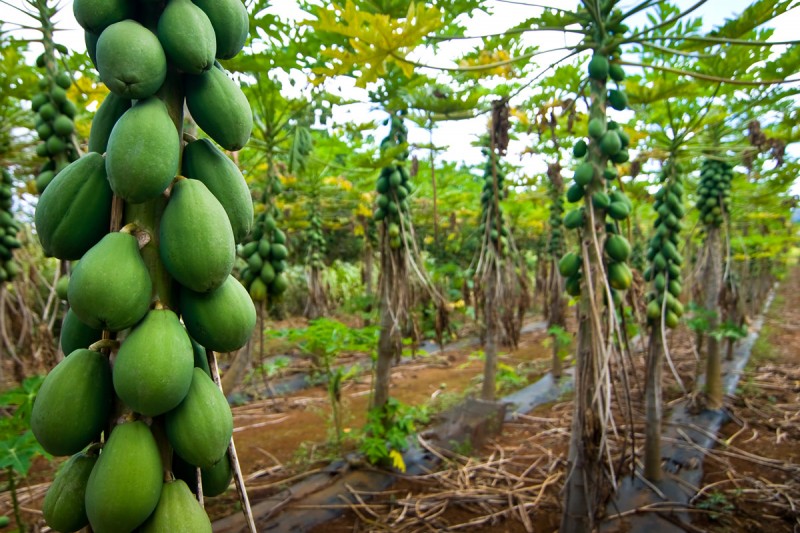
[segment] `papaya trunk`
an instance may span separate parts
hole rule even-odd
[[[713,335],[719,327],[719,299],[722,271],[722,264],[720,240],[720,229],[716,227],[709,227],[707,235],[706,244],[709,253],[708,264],[706,265],[704,285],[705,289],[705,308],[710,312],[706,344],[707,348],[706,359],[706,379],[705,383],[706,401],[706,407],[713,410],[720,409],[723,405],[723,395],[721,369],[720,341]]]
[[[661,458],[662,397],[662,379],[664,348],[662,342],[662,333],[659,325],[651,327],[646,375],[646,388],[645,392],[646,412],[645,444],[644,455],[644,475],[649,481],[656,482],[660,481],[662,477]]]
[[[481,399],[489,401],[494,401],[495,397],[497,364],[497,347],[498,319],[495,299],[496,291],[496,271],[490,268],[486,275],[488,281],[485,286],[484,313],[486,332],[486,338],[484,348],[484,353],[485,357],[483,381]]]
[[[552,327],[565,327],[565,302],[563,296],[563,280],[558,272],[555,259],[550,261],[548,291],[549,296],[548,309],[548,329]],[[552,345],[552,363],[551,372],[554,378],[560,378],[563,372],[563,364],[559,353],[560,349],[558,339],[554,337]]]
[[[389,392],[392,362],[395,356],[395,344],[393,340],[393,332],[395,325],[389,307],[388,301],[384,300],[380,306],[380,329],[373,395],[372,408],[381,408],[386,404],[389,398]]]
[[[595,390],[594,377],[596,370],[594,363],[593,342],[589,315],[582,309],[579,325],[575,370],[575,404],[571,429],[570,445],[567,470],[569,474],[566,482],[564,510],[560,530],[565,533],[589,533],[593,530],[594,518],[597,509],[599,489],[602,479],[601,458],[598,453],[599,447],[597,443],[601,434],[595,426],[598,413],[594,413],[593,398]]]

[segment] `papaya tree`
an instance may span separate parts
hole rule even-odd
[[[46,252],[62,260],[80,260],[69,280],[68,300],[82,331],[94,332],[48,374],[34,404],[31,419],[33,433],[48,453],[74,456],[59,473],[50,490],[58,492],[63,485],[86,494],[67,506],[57,497],[44,507],[43,516],[54,529],[75,530],[88,525],[94,530],[171,529],[176,520],[196,531],[212,529],[202,506],[203,496],[223,493],[234,476],[251,532],[255,529],[233,441],[233,417],[221,387],[215,354],[237,350],[248,341],[256,320],[255,309],[244,287],[232,275],[236,242],[251,231],[251,201],[242,177],[221,150],[239,151],[249,140],[253,124],[250,107],[241,89],[215,61],[238,55],[247,38],[249,27],[245,6],[236,0],[210,3],[173,0],[165,5],[80,1],[73,2],[74,16],[87,33],[90,52],[102,80],[115,97],[135,102],[121,113],[96,116],[92,124],[106,153],[92,151],[65,167],[44,190],[34,213],[38,237]],[[184,105],[210,142],[183,135]]]

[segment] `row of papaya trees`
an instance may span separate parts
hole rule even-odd
[[[465,294],[480,321],[486,356],[482,398],[494,400],[498,345],[515,346],[527,310],[539,296],[554,337],[553,373],[561,375],[570,299],[574,304],[578,333],[572,358],[576,390],[562,531],[592,531],[616,471],[607,445],[613,418],[631,408],[613,394],[614,380],[630,355],[632,325],[647,337],[645,476],[660,479],[661,378],[671,330],[686,316],[707,321],[697,329],[705,387],[692,396],[706,409],[722,407],[721,358],[762,302],[793,238],[789,215],[796,162],[783,153],[793,139],[793,108],[785,87],[794,57],[787,51],[773,58],[762,25],[786,10],[786,2],[755,2],[740,19],[729,21],[708,35],[674,6],[641,4],[624,12],[614,1],[582,2],[578,11],[550,8],[482,48],[519,53],[514,60],[478,53],[454,68],[450,86],[442,87],[418,72],[425,67],[403,55],[427,37],[443,40],[460,36],[458,16],[481,6],[462,1],[447,10],[404,2],[379,2],[369,8],[350,1],[343,9],[303,5],[314,18],[312,37],[264,13],[261,1],[246,9],[238,0],[149,3],[75,1],[74,16],[85,30],[88,56],[82,64],[54,42],[54,6],[39,0],[29,4],[42,36],[34,43],[8,41],[20,63],[27,45],[43,47],[35,75],[23,69],[8,78],[7,102],[29,100],[30,114],[18,119],[39,141],[4,130],[3,150],[12,162],[0,186],[2,281],[0,330],[16,374],[58,363],[43,384],[32,412],[32,432],[47,453],[72,456],[46,499],[45,518],[57,529],[163,528],[178,518],[211,528],[198,502],[236,478],[246,511],[248,507],[233,443],[230,410],[221,393],[216,355],[231,352],[228,386],[250,365],[254,347],[263,351],[264,318],[277,312],[290,287],[291,265],[305,248],[306,315],[315,319],[328,309],[323,273],[332,258],[361,259],[380,330],[370,410],[386,426],[397,412],[389,392],[392,365],[400,360],[404,336],[420,336],[415,310],[424,308],[440,345],[449,333],[453,295]],[[376,143],[359,128],[328,128],[332,97],[318,89],[292,99],[262,69],[284,71],[298,66],[316,67],[316,73],[354,76],[359,84],[381,81],[370,97],[389,113],[377,154],[359,149]],[[412,146],[408,125],[417,120],[432,132],[438,122],[486,113],[491,119],[478,145],[485,162],[473,170],[435,162],[436,145]],[[521,98],[534,76],[525,66],[501,70],[537,55],[517,41],[520,34],[537,30],[562,32],[577,39],[531,94]],[[546,164],[546,174],[526,177],[507,161],[511,141],[524,141]],[[502,76],[506,83],[490,94],[469,81],[476,71]],[[376,26],[394,38],[377,64],[361,55],[376,50]],[[433,277],[427,272],[451,261],[462,266],[456,273]],[[444,232],[437,217],[444,205],[454,214]],[[61,489],[74,481],[84,488],[78,497]],[[65,316],[55,296],[58,288],[70,305]],[[652,15],[647,27],[633,27],[643,11]],[[44,352],[25,354],[23,346],[49,345]],[[375,252],[379,255],[377,288],[372,289]],[[756,117],[767,117],[780,116],[763,130]],[[758,50],[744,60],[737,47]],[[60,265],[42,259],[36,243]],[[33,228],[26,206],[36,202]],[[80,388],[80,402],[65,401]],[[53,349],[59,336],[64,360]],[[137,471],[124,466],[137,455]],[[416,155],[428,149],[428,164]]]

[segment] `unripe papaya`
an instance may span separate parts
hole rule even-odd
[[[221,151],[217,148],[208,139],[201,139],[190,143],[185,148],[183,153],[182,168],[183,175],[188,178],[195,179],[204,183],[211,193],[215,196],[226,212],[237,243],[244,239],[252,230],[254,217],[253,203],[249,189],[238,167]]]
[[[186,90],[186,103],[193,118],[201,129],[226,150],[235,151],[241,149],[249,139],[253,124],[251,108],[240,87],[221,70],[217,68],[213,68],[199,75],[189,75],[185,78]]]
[[[137,239],[129,234],[116,232],[107,235],[85,254],[72,273],[68,290],[68,300],[77,317],[83,322],[93,328],[120,331],[136,324],[148,311],[151,299],[152,283],[146,266],[140,254]]]
[[[184,323],[190,335],[206,348],[219,352],[230,352],[243,346],[248,340],[256,322],[255,308],[245,288],[233,277],[229,276],[225,282],[217,289],[205,294],[199,293],[183,288],[181,292],[181,309]]]
[[[53,530],[65,533],[78,531],[89,524],[85,506],[85,495],[87,482],[92,470],[98,459],[97,455],[88,455],[82,452],[74,455],[60,468],[47,492],[43,503],[42,512],[48,526]]]
[[[564,277],[573,277],[579,272],[581,265],[581,257],[577,254],[573,252],[569,252],[562,257],[558,264],[559,273]]]
[[[112,388],[111,371],[107,358],[100,353],[84,349],[80,349],[73,352],[52,369],[43,382],[35,400],[31,413],[31,427],[35,437],[46,451],[54,455],[74,455],[98,437],[104,428],[111,409]]]
[[[162,488],[162,464],[157,444],[148,426],[143,421],[134,421],[118,425],[113,429],[89,478],[86,490],[86,511],[93,531],[97,533],[128,533],[143,524],[157,506]]]
[[[583,139],[579,139],[575,144],[573,148],[573,157],[580,158],[585,156],[587,152],[588,147],[586,141]]]
[[[233,478],[233,472],[230,465],[230,458],[228,452],[224,457],[214,465],[210,467],[201,469],[201,475],[203,495],[209,497],[217,496],[225,492],[229,486]],[[185,481],[192,492],[196,492],[196,467],[188,463],[177,454],[173,454],[173,471],[176,477]]]
[[[175,313],[168,309],[153,309],[145,317],[127,336],[119,349],[113,370],[114,389],[122,401],[136,412],[148,416],[156,416],[172,409],[180,403],[187,393],[191,382],[194,365],[193,349],[189,337]]]
[[[592,57],[589,63],[588,68],[589,77],[596,80],[603,81],[608,77],[609,71],[609,62],[607,58],[599,53],[595,53]]]
[[[630,257],[631,251],[631,247],[627,240],[622,235],[612,235],[608,237],[605,246],[605,250],[609,257],[615,261],[625,261]]]
[[[603,122],[600,118],[593,118],[589,121],[588,128],[588,135],[595,139],[600,139],[607,130],[607,129]]]
[[[618,290],[625,290],[629,288],[632,282],[632,274],[626,263],[622,262],[616,262],[608,265],[608,276],[611,287]]]
[[[193,348],[194,362],[194,367],[202,369],[210,378],[211,375],[210,368],[208,362],[207,354],[205,348],[198,343],[194,339],[190,339]]]
[[[600,138],[600,147],[603,153],[608,156],[613,156],[619,153],[622,148],[621,141],[617,131],[609,130]]]
[[[166,57],[157,37],[151,31],[134,20],[127,19],[110,25],[100,34],[96,48],[97,69],[101,79],[112,92],[129,99],[144,99],[153,95],[161,86],[166,78],[167,68]]]
[[[590,162],[585,162],[580,164],[577,168],[574,173],[574,179],[577,184],[584,187],[590,183],[594,177],[594,167]]]
[[[110,185],[116,195],[131,203],[140,203],[156,198],[165,191],[177,173],[180,159],[180,141],[177,130],[163,102],[157,96],[140,101],[122,115],[113,127],[107,146],[106,167]]]
[[[249,31],[249,17],[246,9],[240,0],[192,0],[196,5],[206,13],[212,25],[216,39],[216,56],[220,59],[230,59],[240,52],[246,41]]]
[[[70,307],[65,314],[62,324],[60,338],[60,343],[62,351],[65,355],[69,355],[74,351],[81,348],[85,349],[102,338],[102,330],[93,328],[85,324],[75,315],[74,311]]]
[[[189,0],[169,0],[158,21],[157,35],[167,57],[173,65],[183,72],[191,74],[199,74],[213,67],[216,54],[216,37],[211,22],[205,12]]]
[[[628,105],[628,101],[627,94],[621,90],[613,89],[609,91],[608,98],[608,103],[613,109],[621,111],[626,109]]]
[[[197,180],[181,179],[173,187],[170,199],[163,213],[160,228],[159,254],[168,272],[183,286],[196,292],[207,292],[217,288],[230,276],[235,260],[235,245],[233,233],[224,208],[203,183]]]
[[[133,13],[133,4],[128,0],[74,0],[73,5],[73,13],[76,20],[85,31],[99,34],[110,25],[131,17]]]
[[[139,533],[210,533],[212,529],[208,516],[193,495],[184,481],[179,479],[164,483],[158,504],[154,512],[139,529]]]
[[[200,368],[194,368],[190,389],[183,401],[176,408],[165,414],[165,425],[167,436],[175,452],[190,464],[201,467],[211,467],[224,457],[233,433],[233,418],[226,398],[214,382]]]
[[[111,210],[111,202],[113,194],[106,178],[105,162],[102,156],[96,153],[89,153],[64,168],[47,187],[40,198],[35,211],[35,223],[38,237],[46,254],[65,260],[78,260],[107,233]]]
[[[107,148],[109,137],[114,126],[119,119],[131,106],[131,100],[119,96],[110,92],[99,107],[92,121],[88,144],[88,148],[90,152],[105,153]]]
[[[271,295],[275,296],[279,296],[285,292],[288,288],[289,284],[287,279],[285,275],[281,272],[282,273],[277,274],[273,281],[268,288]]]

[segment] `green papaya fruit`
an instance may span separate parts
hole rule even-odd
[[[86,491],[86,510],[92,530],[97,533],[114,533],[131,532],[145,522],[157,506],[162,488],[163,470],[158,446],[149,428],[144,422],[138,420],[121,424],[113,429],[88,480]]]
[[[179,135],[164,103],[158,97],[151,97],[140,101],[122,115],[113,127],[107,144],[106,167],[109,182],[114,193],[126,201],[133,203],[141,203],[156,198],[164,192],[178,172],[181,146]]]
[[[78,260],[108,232],[111,209],[112,193],[106,178],[105,162],[102,156],[96,153],[88,153],[65,168],[54,179],[42,194],[37,205],[35,213],[35,223],[38,237],[46,254],[64,260]]]
[[[609,130],[600,138],[600,147],[603,153],[608,156],[613,156],[619,153],[622,148],[620,137],[617,132],[613,130]]]
[[[600,139],[607,130],[603,122],[600,118],[592,118],[588,124],[588,135],[595,139]]]
[[[257,253],[250,256],[247,262],[249,268],[252,272],[256,273],[260,272],[261,268],[263,267],[264,261],[261,256]]]
[[[185,177],[201,181],[217,199],[226,212],[232,228],[235,241],[240,242],[249,234],[253,226],[254,215],[252,198],[248,187],[237,165],[207,139],[201,139],[190,143],[184,148],[182,164],[182,172]]]
[[[266,300],[267,294],[267,286],[259,277],[252,280],[248,291],[250,296],[254,302],[262,302]]]
[[[608,265],[608,277],[611,287],[618,290],[627,290],[630,286],[632,282],[632,274],[626,263],[622,262],[616,262]]]
[[[249,17],[246,9],[240,0],[192,0],[196,5],[206,13],[212,25],[216,39],[216,57],[220,59],[231,59],[240,52],[246,42],[249,31]]]
[[[571,296],[576,297],[581,294],[581,279],[580,274],[566,279],[565,288],[567,293]]]
[[[184,323],[191,337],[207,348],[219,352],[230,352],[245,345],[256,323],[256,314],[252,301],[244,287],[234,277],[230,276],[219,288],[208,293],[198,293],[185,288],[181,290],[181,309]]]
[[[559,273],[564,277],[573,277],[579,272],[581,265],[581,257],[577,254],[573,252],[569,252],[562,257],[558,264]]]
[[[585,218],[584,211],[580,209],[574,209],[566,214],[564,218],[564,224],[565,228],[570,229],[577,229],[585,224]]]
[[[620,235],[612,235],[608,237],[605,246],[605,250],[609,257],[615,261],[620,262],[625,261],[631,256],[631,247],[626,238]]]
[[[204,510],[192,494],[185,482],[179,479],[164,483],[156,509],[143,525],[138,529],[139,533],[211,533],[212,529],[210,521]]]
[[[132,17],[134,9],[133,3],[128,0],[73,0],[73,13],[76,20],[85,31],[99,34],[106,28],[112,24]]]
[[[173,187],[170,199],[163,213],[160,228],[159,254],[168,272],[183,286],[196,292],[207,292],[218,288],[230,275],[236,258],[234,236],[223,207],[203,183],[192,179],[180,179]]]
[[[279,296],[287,290],[289,285],[288,280],[281,270],[281,273],[277,274],[273,281],[269,286],[269,292],[274,296]],[[278,271],[277,267],[275,271]]]
[[[111,410],[113,393],[110,367],[107,358],[100,353],[84,349],[79,349],[71,353],[50,371],[42,384],[34,402],[31,414],[31,428],[35,437],[46,451],[54,455],[72,455],[80,451],[98,437],[104,428]]]
[[[613,89],[608,92],[608,103],[613,109],[621,111],[625,110],[628,106],[628,98],[626,93],[623,90]]]
[[[114,389],[121,400],[136,412],[148,416],[157,416],[174,408],[183,400],[191,383],[194,360],[192,344],[177,315],[169,309],[154,309],[128,334],[118,351],[113,370]]]
[[[646,314],[648,319],[652,321],[652,320],[656,320],[660,318],[661,314],[661,307],[656,300],[652,300],[654,301],[649,302],[646,308]]]
[[[566,195],[567,200],[571,203],[575,203],[581,200],[585,193],[584,187],[583,187],[577,183],[573,183],[567,190]]]
[[[144,317],[150,306],[152,290],[152,283],[146,266],[140,254],[137,239],[133,235],[116,232],[107,235],[86,253],[72,272],[68,289],[68,299],[71,307],[79,319],[90,327],[118,331],[131,327]]]
[[[53,129],[56,134],[62,137],[67,137],[73,133],[74,129],[74,122],[70,118],[65,115],[59,115],[53,122]]]
[[[67,300],[67,294],[69,279],[69,275],[62,275],[56,283],[56,293],[60,300]]]
[[[207,15],[190,0],[169,0],[158,21],[157,34],[159,40],[169,61],[180,71],[190,74],[199,74],[210,69],[214,66],[216,51],[216,39],[214,29]]]
[[[594,167],[590,162],[585,162],[580,164],[577,168],[574,173],[574,179],[577,184],[583,187],[587,186],[593,180],[595,172],[594,171]]]
[[[588,68],[589,77],[596,80],[603,81],[609,76],[609,62],[607,57],[599,53],[595,53],[592,57],[589,63]]]
[[[53,530],[65,533],[78,531],[89,524],[85,506],[85,495],[87,482],[92,470],[98,459],[97,455],[88,455],[82,452],[74,455],[60,468],[47,492],[43,503],[42,512],[48,526]]]
[[[271,245],[269,241],[265,239],[263,239],[258,242],[258,253],[262,258],[266,258],[270,256],[271,250]]]
[[[213,497],[224,493],[229,486],[233,478],[233,471],[230,465],[230,457],[227,451],[225,456],[213,466],[201,469],[201,475],[203,495],[207,497]],[[176,477],[185,481],[192,491],[196,493],[196,466],[190,464],[184,460],[177,454],[173,454],[173,471]]]
[[[192,344],[194,361],[194,367],[199,368],[205,372],[211,378],[211,373],[205,348],[198,343],[194,339],[190,339]]]
[[[596,191],[592,196],[592,205],[597,209],[606,209],[610,206],[610,201],[609,197],[605,192],[601,191]]]
[[[612,201],[609,206],[608,213],[610,217],[616,220],[623,220],[627,218],[630,214],[631,209],[628,205],[622,202]]]
[[[131,107],[131,100],[122,97],[110,92],[99,107],[92,121],[88,143],[88,151],[102,154],[106,152],[109,139],[112,129],[121,116]]]
[[[96,52],[97,46],[97,42],[99,38],[99,34],[86,31],[84,34],[84,40],[87,52],[92,63],[96,70],[97,64],[97,57]]]
[[[102,31],[98,40],[96,49],[97,69],[101,79],[111,91],[122,97],[139,100],[153,96],[162,85],[166,77],[167,69],[166,57],[157,36],[144,26],[133,20],[127,19],[112,24]]]
[[[581,158],[585,156],[587,152],[588,147],[586,141],[583,139],[579,139],[575,144],[573,148],[573,156],[577,158]]]
[[[75,315],[74,311],[70,307],[67,311],[62,322],[60,337],[60,343],[62,351],[65,355],[69,355],[74,351],[81,348],[85,349],[102,338],[102,330],[93,328],[85,324]]]
[[[249,139],[253,125],[251,108],[239,85],[229,78],[226,73],[215,67],[201,74],[186,76],[185,81],[187,107],[198,126],[216,142],[226,150],[235,151],[241,149]]]
[[[285,245],[276,243],[272,245],[271,250],[271,258],[278,261],[286,259],[288,256],[288,251]]]
[[[609,75],[613,81],[618,82],[622,82],[625,78],[625,73],[623,67],[617,63],[611,63],[609,67]]]
[[[217,463],[224,456],[230,442],[233,430],[233,418],[226,398],[216,384],[199,368],[195,367],[189,392],[179,405],[165,415],[165,427],[168,438],[175,452],[190,464],[201,467],[210,467]]]
[[[260,272],[260,277],[263,282],[268,285],[274,281],[276,274],[274,269],[271,263],[267,261],[264,264]]]

